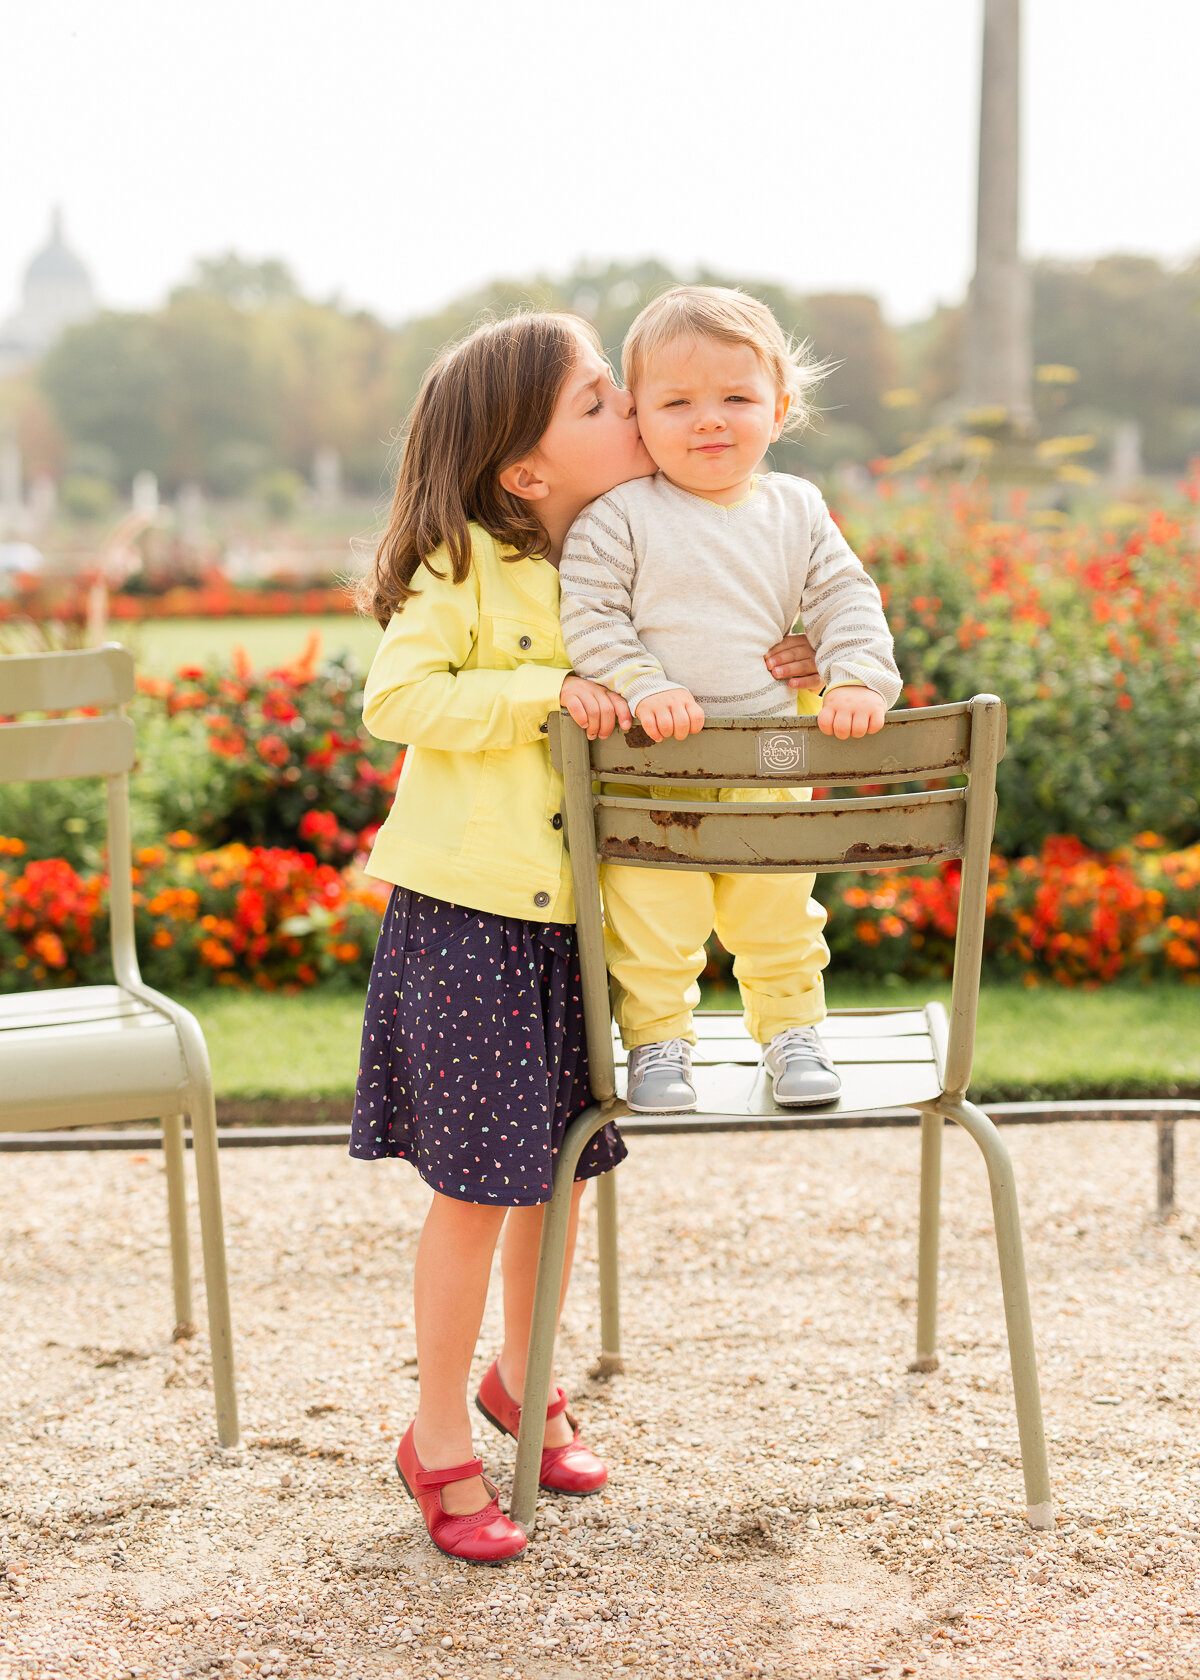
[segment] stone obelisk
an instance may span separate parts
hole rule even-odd
[[[985,0],[982,64],[976,250],[976,266],[968,297],[964,402],[969,409],[1004,409],[1015,431],[1024,432],[1032,423],[1031,381],[1032,373],[1029,277],[1020,256],[1020,0]]]

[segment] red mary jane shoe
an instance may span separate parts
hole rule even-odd
[[[573,1440],[567,1445],[543,1448],[538,1482],[542,1488],[573,1496],[581,1496],[597,1492],[608,1480],[608,1471],[604,1463],[580,1441],[576,1419],[566,1410],[567,1402],[564,1391],[560,1387],[547,1409],[547,1420],[566,1412],[567,1420],[574,1430]],[[521,1408],[506,1391],[499,1374],[497,1362],[493,1362],[482,1380],[476,1399],[477,1408],[499,1430],[516,1438],[519,1432]]]
[[[447,1555],[470,1562],[493,1564],[504,1562],[519,1554],[528,1545],[525,1533],[500,1512],[495,1487],[484,1477],[485,1485],[494,1497],[481,1511],[463,1516],[446,1512],[441,1503],[441,1489],[448,1484],[482,1474],[483,1464],[479,1458],[452,1468],[425,1470],[416,1455],[411,1424],[397,1449],[396,1469],[407,1491],[416,1500],[434,1544]]]

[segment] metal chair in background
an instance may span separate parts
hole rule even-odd
[[[594,1104],[571,1125],[561,1148],[539,1256],[525,1394],[545,1393],[552,1365],[571,1191],[578,1156],[596,1131],[616,1119],[628,1138],[642,1130],[690,1132],[785,1129],[803,1122],[775,1104],[754,1044],[734,1012],[699,1012],[693,1065],[698,1112],[641,1122],[625,1105],[614,1047],[603,941],[599,864],[607,861],[652,868],[768,873],[888,868],[961,858],[962,877],[949,1018],[943,1006],[832,1011],[821,1030],[842,1078],[842,1095],[821,1113],[851,1117],[886,1107],[914,1107],[922,1113],[916,1356],[913,1369],[935,1369],[941,1149],[944,1121],[960,1124],[980,1147],[989,1175],[1029,1521],[1038,1530],[1053,1527],[1050,1483],[1014,1174],[1007,1148],[989,1118],[969,1100],[998,763],[1004,751],[1005,711],[999,698],[983,694],[966,703],[899,712],[875,736],[842,742],[819,733],[813,720],[711,720],[691,739],[654,745],[640,728],[593,743],[565,712],[550,717],[551,750],[564,782]],[[965,778],[965,785],[881,794],[871,792],[809,803],[718,802],[660,797],[658,784],[715,788],[943,782]],[[621,1370],[614,1173],[598,1179],[602,1370]],[[511,1509],[514,1520],[528,1528],[535,1515],[545,1411],[529,1404],[522,1411]],[[652,796],[634,799],[599,789],[615,783],[641,784]]]
[[[114,985],[72,987],[0,996],[0,1131],[24,1131],[161,1119],[166,1170],[176,1337],[193,1332],[184,1165],[184,1115],[190,1115],[194,1147],[219,1443],[226,1447],[238,1444],[239,1431],[219,1175],[215,1105],[207,1050],[199,1024],[190,1012],[143,983],[135,948],[131,863],[129,775],[135,759],[133,726],[122,709],[134,694],[134,661],[126,648],[111,644],[95,650],[0,658],[0,721],[0,746],[0,782],[39,782],[62,778],[104,777],[107,785],[110,929]],[[96,716],[41,716],[21,722],[19,714],[53,714],[96,708]]]

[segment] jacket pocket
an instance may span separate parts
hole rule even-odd
[[[480,663],[492,663],[500,668],[512,669],[524,663],[554,664],[557,657],[565,662],[565,652],[560,652],[562,645],[557,624],[552,624],[515,618],[493,617],[490,622],[494,656],[491,662],[481,658]]]

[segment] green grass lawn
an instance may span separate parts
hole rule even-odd
[[[349,649],[364,667],[370,662],[382,632],[373,621],[353,615],[334,615],[251,618],[151,620],[136,624],[113,624],[109,634],[130,648],[140,669],[166,675],[187,663],[203,664],[213,658],[228,659],[235,644],[244,647],[255,667],[278,665],[299,655],[313,630],[321,633],[323,654],[330,655]]]
[[[998,985],[985,987],[981,1001],[974,1095],[983,1100],[1027,1100],[1200,1093],[1200,990],[1178,986],[1113,987],[1094,992]],[[186,1000],[200,1018],[209,1042],[219,1096],[349,1097],[356,1073],[362,1002],[358,993],[309,993],[292,998],[204,991]],[[948,998],[948,987],[934,984],[880,988],[835,981],[830,987],[831,1008],[920,1003],[934,997]],[[712,998],[712,1004],[727,1008],[734,1000],[726,995]]]

